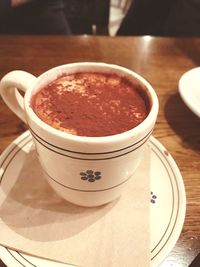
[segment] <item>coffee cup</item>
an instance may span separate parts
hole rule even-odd
[[[22,120],[27,124],[31,134],[40,163],[44,171],[46,179],[54,190],[63,198],[70,202],[81,206],[92,207],[102,205],[111,202],[120,196],[125,186],[128,186],[129,179],[134,179],[134,172],[138,166],[143,157],[146,145],[151,135],[156,122],[158,111],[158,98],[152,86],[142,77],[136,73],[124,67],[112,64],[92,62],[82,62],[67,64],[55,67],[45,72],[38,77],[21,70],[12,71],[4,76],[0,83],[0,92],[3,99],[10,109]],[[124,131],[117,133],[99,136],[86,136],[64,131],[60,129],[53,127],[41,119],[36,113],[32,105],[33,99],[38,92],[59,78],[76,73],[99,73],[103,75],[113,75],[127,79],[132,86],[137,86],[148,101],[149,108],[147,116],[136,126]],[[22,96],[19,91],[26,93]]]

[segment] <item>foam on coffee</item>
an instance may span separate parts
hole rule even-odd
[[[81,72],[76,74],[63,75],[44,87],[32,97],[31,105],[33,110],[42,121],[57,129],[79,136],[107,136],[122,133],[135,127],[143,121],[147,116],[149,112],[149,104],[148,99],[138,82],[134,84],[126,78],[113,74],[101,73]]]

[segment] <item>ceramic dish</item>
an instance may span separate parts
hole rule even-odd
[[[196,67],[198,68],[194,68],[188,71],[182,75],[179,81],[179,92],[181,97],[190,110],[199,117],[200,117],[200,67]]]
[[[153,137],[151,137],[148,146],[148,153],[150,153],[151,163],[150,169],[151,189],[150,195],[151,215],[150,225],[151,231],[151,267],[157,267],[165,258],[172,249],[176,242],[181,232],[184,221],[185,215],[186,202],[185,191],[182,176],[174,160],[161,143]],[[0,188],[3,176],[4,184],[14,177],[15,168],[17,168],[18,162],[17,156],[25,151],[28,154],[32,145],[32,140],[29,132],[27,131],[16,139],[3,153],[0,159]],[[59,263],[29,255],[1,246],[0,247],[0,257],[5,264],[9,267],[68,267],[73,265]]]

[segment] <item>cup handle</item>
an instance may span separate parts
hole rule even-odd
[[[2,79],[0,83],[0,93],[4,101],[7,105],[20,119],[26,123],[27,123],[26,120],[24,108],[24,97],[19,93],[19,89],[25,93],[29,87],[30,88],[35,83],[37,78],[33,75],[29,73],[24,71],[16,70],[17,71],[12,71],[5,75]]]

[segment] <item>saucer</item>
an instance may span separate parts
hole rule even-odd
[[[182,75],[179,81],[179,92],[181,97],[190,110],[199,117],[200,117],[200,67],[196,67],[188,71]]]
[[[161,143],[153,137],[151,137],[148,144],[148,153],[150,153],[150,181],[151,185],[150,200],[150,205],[151,216],[150,220],[151,238],[151,267],[157,267],[165,258],[172,249],[177,241],[181,232],[184,223],[186,204],[186,199],[183,181],[181,174],[175,162],[172,157]],[[29,131],[27,131],[21,135],[12,143],[8,147],[3,153],[0,158],[0,188],[1,186],[1,179],[3,175],[4,183],[9,179],[13,179],[10,176],[15,170],[19,164],[17,157],[21,153],[25,152],[28,153],[31,151],[32,143],[32,139]],[[28,255],[24,253],[0,246],[0,259],[9,267],[28,267],[32,266],[37,267],[72,267],[72,265],[60,263]]]

